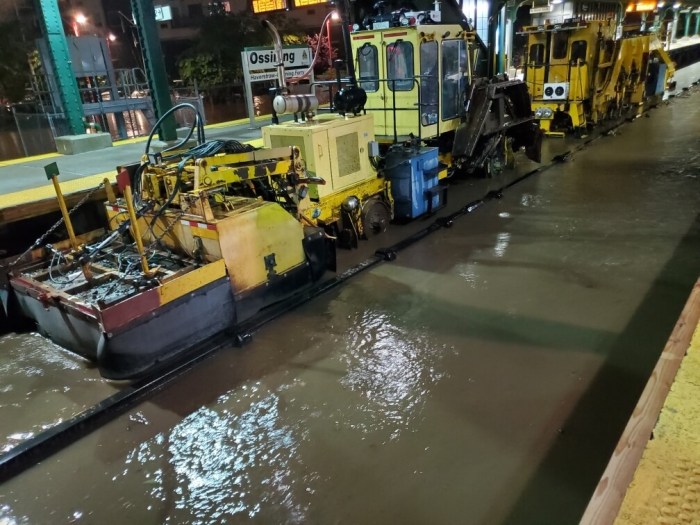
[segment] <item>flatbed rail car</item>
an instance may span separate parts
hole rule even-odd
[[[305,176],[297,150],[289,147],[219,155],[220,163],[213,179],[206,175],[206,158],[189,152],[163,162],[141,164],[131,177],[126,170],[118,176],[124,195],[105,202],[105,223],[85,236],[54,246],[44,246],[32,254],[32,260],[10,267],[8,315],[32,319],[40,332],[59,344],[97,363],[103,376],[116,379],[131,378],[190,347],[253,316],[259,310],[286,297],[316,281],[331,264],[332,242],[320,228],[301,222],[294,213]],[[256,192],[256,186],[278,189],[266,198],[241,195],[241,186]]]

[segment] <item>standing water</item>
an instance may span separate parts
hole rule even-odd
[[[696,96],[679,100],[623,127],[617,135],[602,138],[564,165],[556,166],[508,190],[504,196],[400,253],[396,262],[382,264],[264,327],[247,347],[223,350],[148,402],[4,485],[0,499],[0,523],[377,523],[562,524],[577,523],[700,270],[700,153],[700,109]]]

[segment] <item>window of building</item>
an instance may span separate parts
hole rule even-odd
[[[369,92],[375,92],[379,90],[378,53],[377,48],[373,45],[366,43],[358,49],[357,56],[359,83],[360,87]]]
[[[413,80],[414,76],[413,63],[413,47],[411,43],[407,42],[398,41],[387,45],[386,51],[387,71],[388,86],[390,90],[403,91],[409,91],[413,89]]]
[[[202,5],[200,4],[189,4],[188,7],[188,16],[193,19],[201,19],[203,16],[203,12]]]

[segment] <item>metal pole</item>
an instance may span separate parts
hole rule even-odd
[[[25,144],[19,122],[16,115],[16,111],[14,105],[11,106],[12,110],[12,113],[14,118],[18,133],[25,157],[29,156],[28,155],[27,149]]]
[[[142,271],[147,277],[152,277],[157,271],[157,267],[152,270],[149,267],[147,257],[146,259],[143,242],[138,224],[138,220],[134,206],[132,193],[130,184],[124,187],[124,194],[128,212],[130,219],[131,232],[136,244],[141,263]]]
[[[58,179],[59,172],[56,163],[51,164],[46,166],[45,169],[47,176],[52,182],[54,187],[58,202],[69,237],[71,246],[76,253],[79,249],[79,246],[65,201],[64,197],[62,193]],[[92,273],[87,263],[81,263],[81,267],[85,278],[89,282],[92,278]]]
[[[152,0],[131,0],[131,6],[135,18],[149,86],[153,103],[156,119],[159,118],[172,108],[172,104],[168,87],[167,76],[155,18],[154,4]],[[171,141],[177,139],[175,120],[172,115],[160,125],[160,140]]]
[[[68,124],[70,133],[76,135],[83,134],[85,130],[82,119],[84,114],[81,99],[72,65],[71,57],[63,28],[63,24],[56,0],[37,0],[41,12],[40,23],[48,45],[50,59],[55,73],[55,78],[58,85],[61,102]]]

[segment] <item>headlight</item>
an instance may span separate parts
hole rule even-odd
[[[549,108],[545,107],[540,107],[535,110],[534,114],[535,118],[542,119],[547,119],[552,118],[553,114],[553,110]]]
[[[345,211],[349,213],[354,211],[360,207],[360,203],[359,199],[355,196],[350,196],[345,198],[340,207]]]

